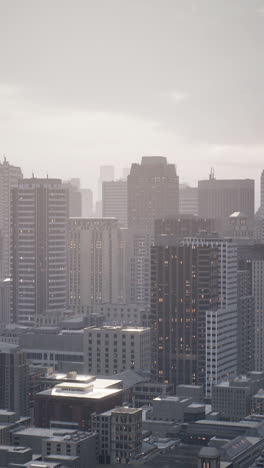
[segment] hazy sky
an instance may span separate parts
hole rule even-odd
[[[142,155],[166,155],[169,161],[176,163],[181,181],[193,183],[199,178],[206,178],[212,165],[215,169],[216,177],[258,177],[264,165],[264,93],[264,0],[0,0],[0,154],[4,153],[11,162],[21,165],[26,176],[33,170],[36,176],[50,175],[64,178],[81,176],[83,186],[96,186],[99,165],[112,163],[121,168],[140,160]]]

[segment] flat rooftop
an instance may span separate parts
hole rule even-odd
[[[121,407],[119,407],[112,410],[113,415],[114,414],[120,414],[118,413],[125,414],[135,414],[139,412],[142,412],[141,408],[122,407]]]

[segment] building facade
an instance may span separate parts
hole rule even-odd
[[[73,311],[85,315],[92,305],[104,303],[117,303],[119,296],[119,261],[118,257],[119,249],[119,233],[118,222],[116,218],[71,218],[69,221],[69,304]]]
[[[56,310],[65,310],[67,303],[67,232],[68,210],[68,192],[59,179],[40,179],[32,178],[21,181],[17,188],[13,189],[12,224],[13,231],[11,268],[12,286],[12,319],[22,324],[33,324],[37,315]]]
[[[151,342],[150,329],[141,327],[109,326],[103,326],[101,327],[92,327],[84,329],[84,362],[85,372],[96,375],[112,375],[127,369],[133,369],[140,371],[150,372],[151,362],[150,346]]]
[[[21,169],[18,167],[10,165],[5,157],[3,163],[0,163],[0,235],[1,239],[0,246],[0,279],[8,278],[10,275],[10,259],[11,251],[10,253],[11,245],[11,217],[10,219],[12,200],[12,189],[17,187],[18,183],[23,177]]]
[[[118,219],[118,222],[121,227],[127,227],[127,182],[123,180],[118,180],[114,181],[104,181],[102,184],[102,213],[103,217],[114,217]]]

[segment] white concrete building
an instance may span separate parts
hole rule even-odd
[[[84,329],[84,371],[90,374],[99,375],[112,375],[127,369],[134,369],[137,371],[150,371],[151,362],[150,349],[150,328],[138,327],[106,326],[100,327],[92,327]]]

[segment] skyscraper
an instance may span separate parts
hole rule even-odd
[[[11,213],[11,193],[12,189],[18,185],[18,181],[23,177],[21,169],[18,167],[10,165],[5,157],[3,163],[0,163],[0,238],[0,278],[4,278],[9,277],[10,273],[10,250],[11,228],[10,211]]]
[[[82,190],[81,188],[82,202],[82,217],[92,217],[93,215],[93,193],[91,189],[87,188],[83,188]]]
[[[151,317],[154,337],[152,355],[154,375],[160,382],[178,384],[205,384],[205,376],[206,327],[205,323],[206,311],[217,308],[217,250],[210,245],[198,246],[182,245],[177,241],[165,236],[160,239],[159,245],[152,246],[151,267]]]
[[[180,184],[179,197],[180,195],[180,204],[179,208],[180,214],[186,214],[191,215],[198,216],[198,187],[192,187],[186,184]]]
[[[119,180],[115,181],[104,181],[102,184],[102,201],[103,217],[113,217],[117,218],[119,223],[120,227],[127,227],[127,182],[123,180]]]
[[[176,217],[179,212],[179,181],[174,164],[168,164],[166,157],[142,157],[141,164],[132,164],[130,173],[127,178],[128,196],[128,232],[126,241],[127,255],[127,297],[129,301],[139,304],[149,305],[150,297],[150,248],[154,241],[154,224],[155,220],[167,217]]]
[[[176,216],[179,212],[179,181],[174,164],[168,164],[166,157],[151,157],[142,157],[141,164],[132,164],[130,173],[127,178],[128,190],[128,227],[141,227],[153,229],[154,220],[157,219]]]
[[[25,416],[29,415],[28,379],[29,375],[28,365],[26,359],[26,354],[16,345],[4,343],[0,343],[0,407],[3,409],[7,409],[16,412],[18,416]]]
[[[67,305],[67,237],[68,205],[68,190],[64,187],[59,179],[41,179],[34,178],[21,180],[17,188],[13,189],[12,220],[13,235],[12,256],[12,308],[13,320],[25,324],[34,323],[35,316],[52,311],[64,311]]]
[[[199,217],[206,218],[211,218],[219,220],[219,228],[223,233],[229,226],[229,216],[235,212],[240,212],[244,214],[248,221],[249,227],[252,229],[254,221],[254,214],[255,210],[254,201],[254,180],[244,179],[216,180],[211,173],[209,180],[203,180],[198,182],[199,212]]]
[[[93,305],[103,303],[117,303],[119,295],[119,272],[118,268],[119,238],[118,222],[116,218],[71,218],[69,221],[69,301],[70,305],[75,312],[86,314],[92,309]]]
[[[115,170],[114,166],[108,165],[103,165],[105,166],[100,166],[100,173],[98,181],[98,193],[97,202],[100,202],[102,199],[102,183],[105,181],[113,181],[115,178]],[[96,215],[98,216],[102,216],[102,212],[97,211],[96,209]],[[99,210],[100,206],[98,203],[98,208]],[[102,206],[101,209],[102,211]]]

